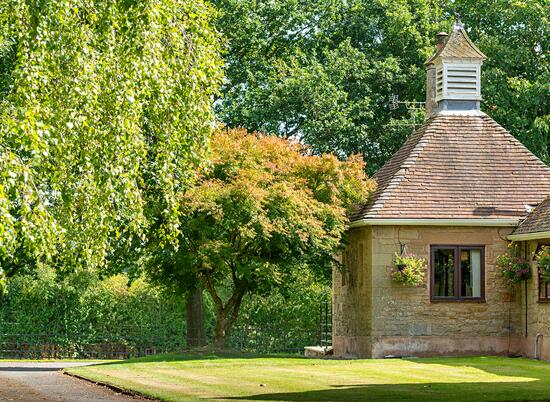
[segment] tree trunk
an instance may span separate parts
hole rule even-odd
[[[223,312],[217,311],[216,314],[216,324],[214,330],[214,347],[217,349],[224,349],[226,345],[227,337],[227,333],[226,329],[227,323],[225,318]]]
[[[235,287],[231,296],[225,305],[219,294],[218,294],[209,277],[205,276],[202,282],[206,290],[212,298],[216,311],[216,322],[214,330],[214,347],[221,349],[225,348],[229,332],[237,320],[242,301],[247,289],[241,282],[236,279],[236,275],[234,273],[233,278]]]
[[[187,347],[192,348],[201,347],[206,345],[204,309],[202,289],[198,288],[188,294],[186,300],[186,315],[187,331],[186,329]]]
[[[244,292],[236,290],[226,305],[220,304],[219,305],[215,303],[216,307],[216,322],[214,330],[214,346],[218,349],[224,349],[230,332],[238,317],[238,315],[244,294]]]

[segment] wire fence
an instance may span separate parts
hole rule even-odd
[[[163,328],[159,331],[152,327],[142,327],[136,326],[120,327],[101,333],[94,331],[73,332],[53,325],[50,329],[37,331],[27,323],[0,322],[0,359],[123,359],[168,353],[181,352],[187,348],[186,329],[167,331]],[[319,327],[305,328],[283,328],[271,326],[250,326],[242,325],[234,327],[227,341],[227,347],[245,352],[260,353],[302,353],[305,346],[319,345]],[[206,338],[207,344],[212,340]]]
[[[0,322],[0,358],[25,359],[59,359],[63,358],[86,359],[120,359],[174,352],[185,348],[185,331],[156,333],[153,328],[141,327],[119,327],[112,331],[106,331],[100,334],[96,332],[77,332],[65,331],[54,326],[49,330],[34,331],[26,324]]]

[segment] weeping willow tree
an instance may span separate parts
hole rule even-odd
[[[219,37],[210,25],[213,11],[200,0],[11,0],[0,5],[0,276],[9,276],[45,261],[63,270],[92,269],[103,266],[114,248],[145,240],[148,235],[155,235],[163,242],[172,242],[179,237],[179,205],[176,195],[191,182],[195,168],[204,158],[213,119],[211,107],[220,79]]]

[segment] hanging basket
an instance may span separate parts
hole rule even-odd
[[[394,263],[394,267],[391,273],[391,277],[394,282],[409,286],[419,286],[423,283],[426,269],[426,260],[418,257],[413,254],[405,254],[401,255],[395,254]]]
[[[501,276],[506,279],[511,283],[518,283],[526,281],[531,278],[531,269],[529,261],[528,261],[523,258],[519,257],[507,253],[501,255],[497,257],[496,264],[499,270]]]

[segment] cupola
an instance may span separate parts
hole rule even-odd
[[[472,42],[465,31],[462,23],[457,21],[450,36],[443,32],[438,34],[438,42],[435,54],[426,61],[427,77],[427,89],[426,108],[428,116],[444,111],[476,111],[480,110],[481,90],[481,66],[486,57]]]

